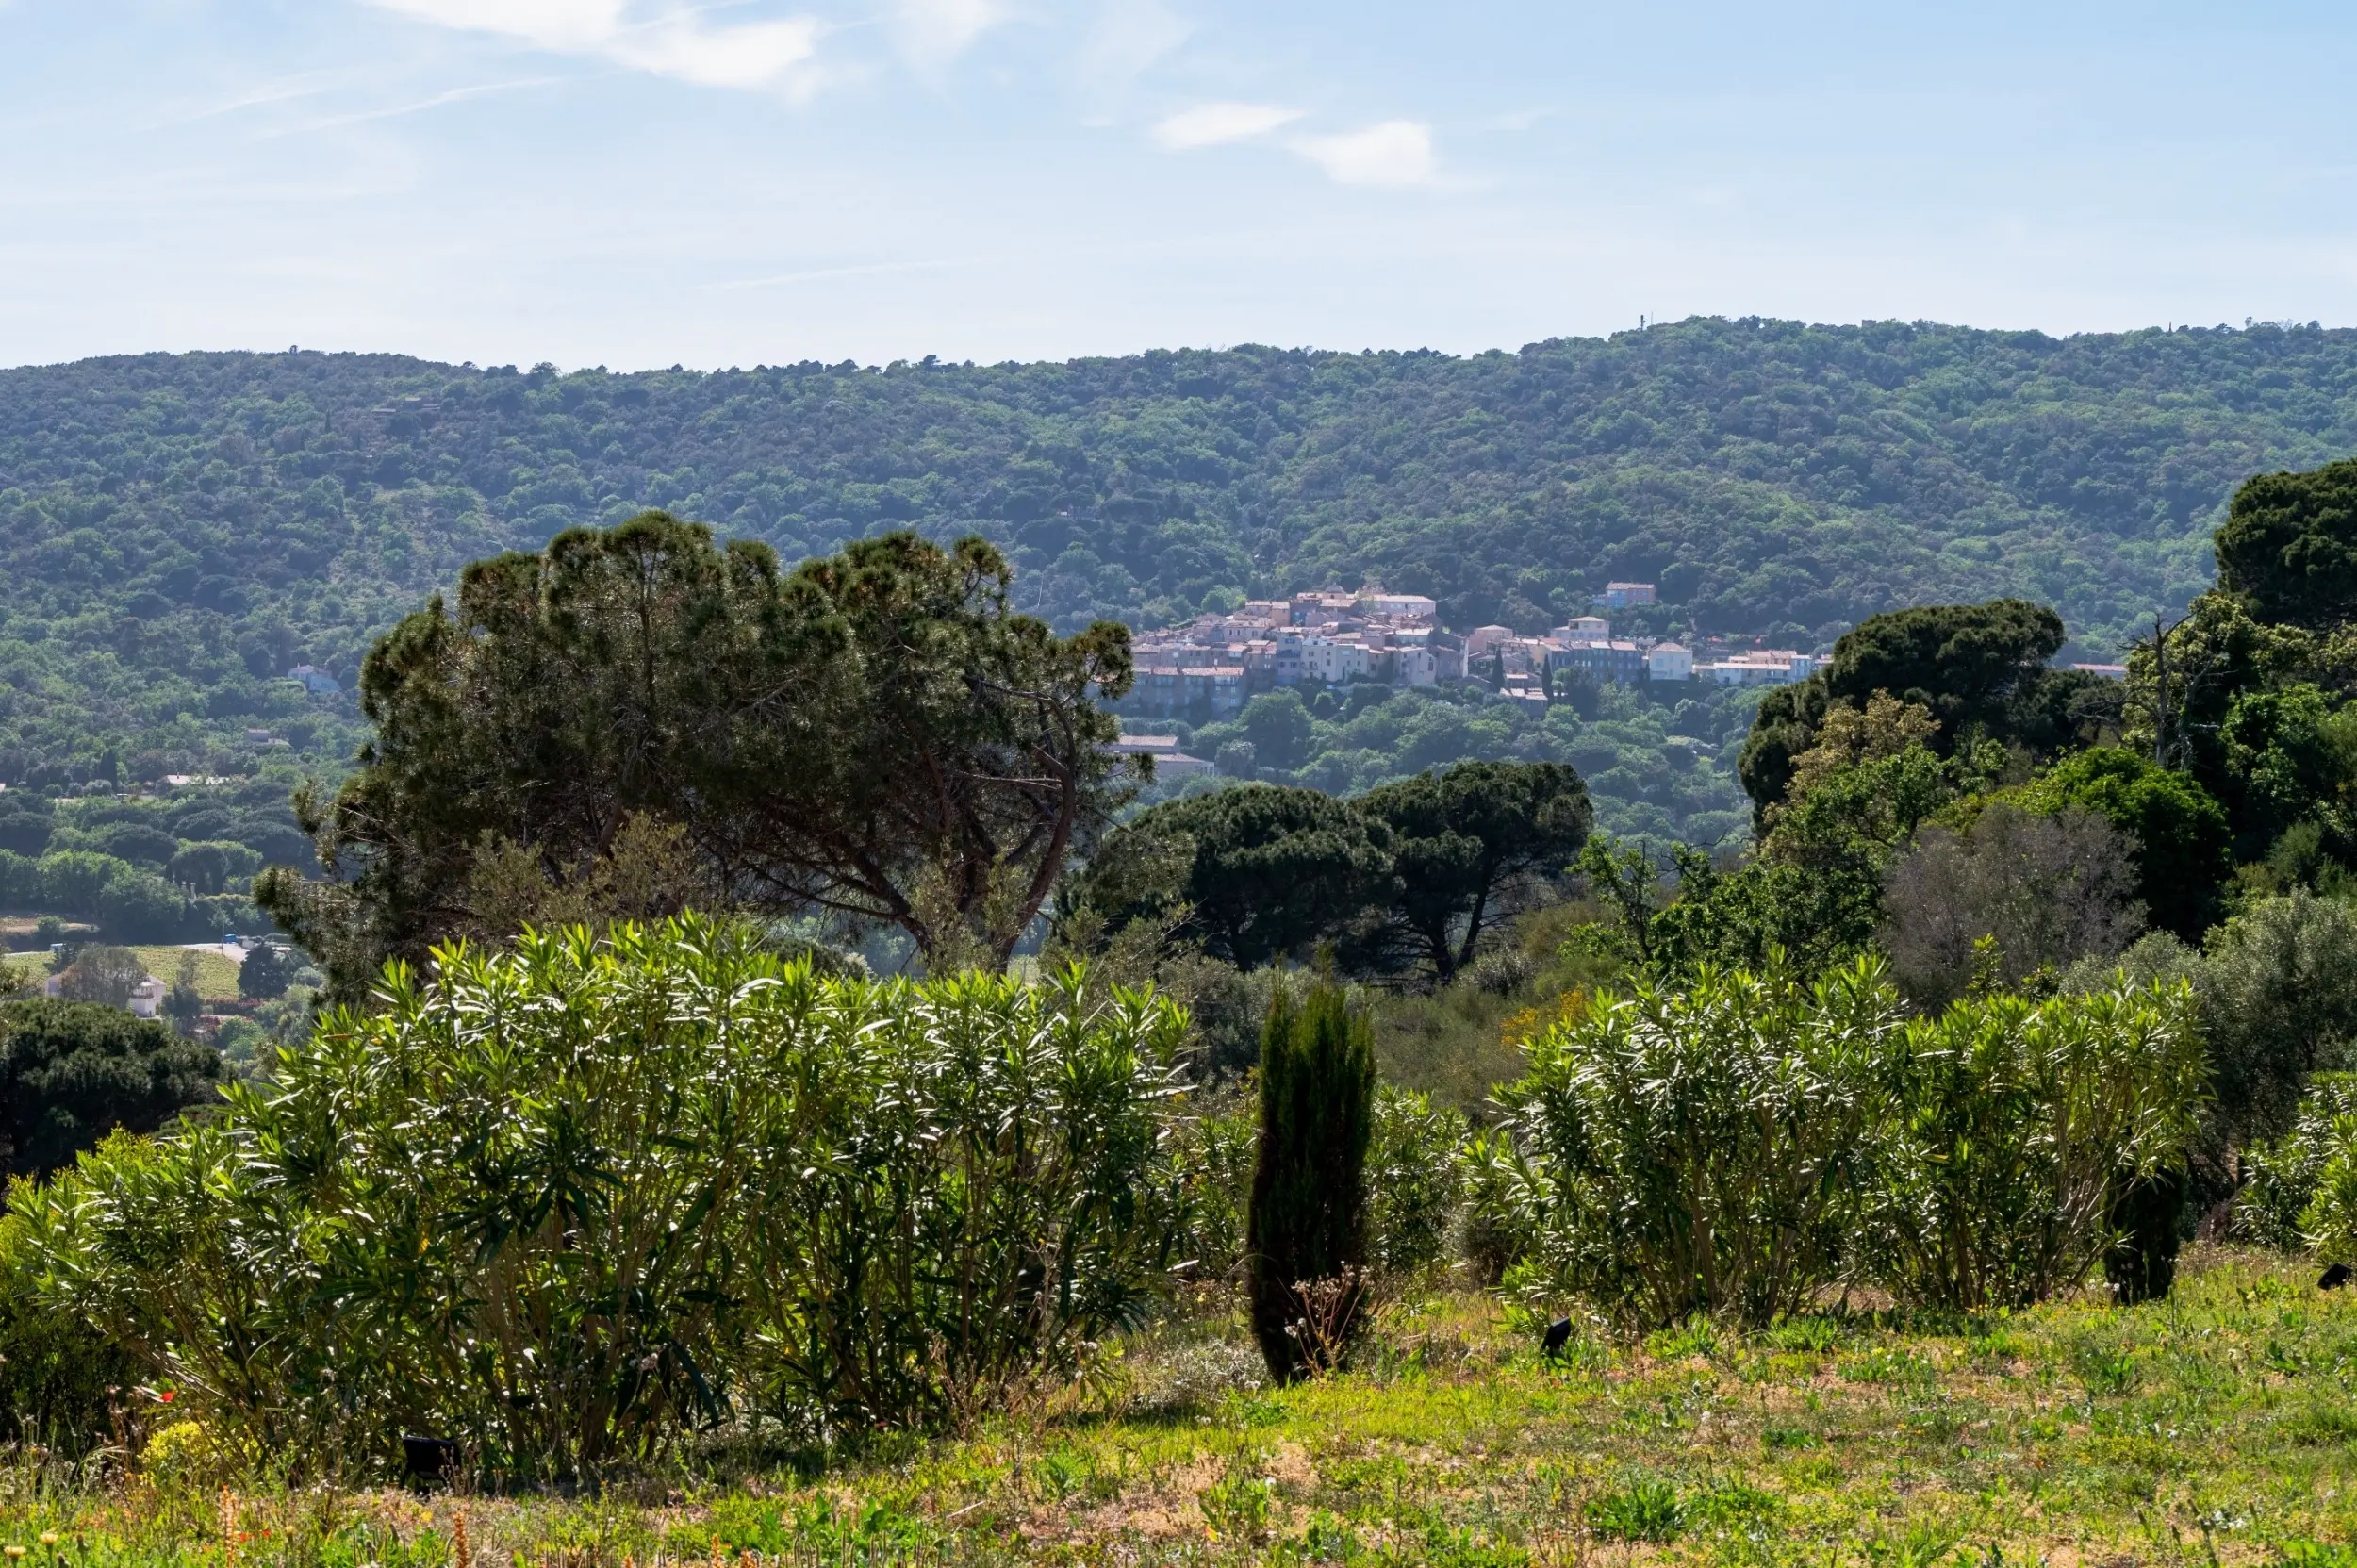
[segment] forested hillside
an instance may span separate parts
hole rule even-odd
[[[2181,605],[2210,578],[2208,535],[2230,490],[2250,472],[2357,453],[2357,333],[2273,326],[2069,338],[1893,323],[1843,327],[1702,319],[1651,331],[1463,357],[1238,349],[1031,365],[804,366],[717,373],[477,370],[386,355],[160,355],[0,371],[0,539],[9,587],[0,605],[0,781],[53,784],[96,772],[251,771],[260,729],[303,761],[338,764],[359,734],[349,697],[314,697],[282,676],[309,662],[349,683],[371,638],[475,557],[655,504],[803,556],[889,527],[987,534],[1010,550],[1023,600],[1067,629],[1099,615],[1152,624],[1255,593],[1365,575],[1440,597],[1450,623],[1553,624],[1609,576],[1658,580],[1661,621],[1816,646],[1862,615],[1899,604],[2015,594],[2056,604],[2085,652],[2113,652],[2153,609]]]

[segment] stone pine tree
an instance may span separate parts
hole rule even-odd
[[[1370,1023],[1348,1008],[1341,987],[1321,982],[1300,1004],[1279,984],[1264,1028],[1260,1076],[1260,1126],[1248,1233],[1251,1300],[1255,1333],[1274,1378],[1290,1382],[1338,1357],[1355,1332],[1360,1310],[1365,1223],[1364,1166],[1370,1139],[1376,1073]]]

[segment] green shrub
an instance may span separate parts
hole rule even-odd
[[[1254,1331],[1273,1378],[1287,1382],[1337,1358],[1356,1331],[1360,1303],[1358,1275],[1366,1263],[1365,1168],[1372,1129],[1375,1068],[1371,1026],[1363,1014],[1352,1012],[1341,988],[1320,983],[1297,1005],[1287,988],[1277,989],[1264,1032],[1260,1072],[1260,1127],[1249,1222],[1250,1279]]]
[[[1459,1193],[1459,1151],[1467,1129],[1462,1115],[1434,1108],[1427,1097],[1385,1085],[1376,1093],[1366,1172],[1367,1208],[1367,1263],[1393,1278],[1426,1275],[1446,1261]]]
[[[2244,1154],[2245,1183],[2235,1205],[2235,1229],[2247,1240],[2289,1251],[2307,1247],[2306,1213],[2317,1194],[2326,1168],[2349,1141],[2342,1125],[2357,1115],[2357,1073],[2316,1074],[2299,1108],[2293,1127],[2281,1137],[2250,1147]]]
[[[1889,1119],[1876,1148],[1875,1178],[1867,1190],[1857,1249],[1860,1269],[1906,1302],[1970,1311],[2034,1302],[2082,1279],[2111,1243],[2114,1209],[2134,1181],[2179,1170],[2197,1130],[2207,1077],[2193,990],[2184,982],[2034,1002],[2010,995],[1962,1000],[1938,1016],[1912,1023],[1887,1063]]]
[[[222,1058],[210,1046],[180,1039],[168,1025],[93,1002],[39,999],[0,1004],[0,1180],[12,1175],[40,1175],[65,1164],[114,1128],[152,1132],[189,1106],[215,1101]]]
[[[1813,1290],[1836,1278],[1851,1185],[1877,1114],[1877,1058],[1902,1028],[1902,1009],[1878,962],[1863,961],[1808,986],[1783,977],[1703,970],[1682,993],[1644,986],[1627,999],[1607,999],[1528,1042],[1528,1074],[1500,1094],[1507,1121],[1543,1183],[1532,1260],[1558,1287],[1634,1327],[1661,1327],[1704,1312],[1763,1324],[1800,1307]]]
[[[1086,1338],[1133,1316],[1169,1261],[1147,1179],[1182,1019],[1168,1005],[1125,995],[1095,1012],[1080,1007],[1077,973],[1036,989],[981,975],[917,984],[825,978],[763,951],[754,933],[693,920],[523,938],[512,952],[443,951],[430,980],[389,967],[373,1015],[335,1014],[283,1054],[273,1085],[235,1087],[225,1119],[157,1141],[119,1136],[42,1188],[11,1194],[42,1299],[91,1322],[180,1393],[207,1428],[324,1466],[383,1463],[403,1429],[463,1436],[480,1471],[518,1477],[574,1477],[661,1451],[734,1410],[803,1435],[959,1420],[1014,1378],[1070,1362]]]
[[[2300,1215],[2300,1236],[2325,1262],[2357,1263],[2357,1114],[2335,1114],[2318,1137],[2322,1157],[2316,1168],[2314,1191]]]
[[[79,1453],[106,1439],[110,1430],[110,1395],[136,1382],[133,1365],[116,1348],[72,1315],[52,1310],[36,1293],[25,1226],[11,1215],[0,1214],[0,1442],[24,1438]]]
[[[1476,1283],[1489,1288],[1500,1285],[1509,1271],[1525,1261],[1541,1228],[1546,1180],[1509,1134],[1502,1131],[1483,1131],[1469,1137],[1459,1150],[1460,1222],[1458,1249]]]
[[[2019,792],[2021,802],[2030,810],[2050,814],[2074,807],[2098,814],[2134,840],[2139,896],[2151,926],[2187,942],[2198,942],[2210,924],[2219,889],[2233,871],[2232,834],[2224,810],[2190,775],[2164,768],[2139,752],[2119,747],[2096,746],[2066,758]]]
[[[1671,1482],[1641,1477],[1623,1486],[1591,1498],[1583,1510],[1587,1523],[1600,1539],[1610,1542],[1667,1543],[1674,1541],[1687,1530],[1689,1520],[1689,1505]]]
[[[1150,1179],[1185,1019],[1168,1003],[1121,992],[1101,1008],[1085,1006],[1083,973],[1068,969],[1037,988],[973,972],[915,986],[814,981],[799,964],[769,993],[762,1119],[751,1129],[759,1159],[743,1211],[739,1275],[756,1346],[747,1365],[758,1410],[808,1429],[962,1423],[998,1402],[1011,1382],[1046,1371],[1069,1372],[1090,1339],[1138,1320],[1180,1258]]]
[[[1193,1277],[1205,1280],[1241,1279],[1248,1253],[1246,1236],[1257,1137],[1257,1109],[1230,1085],[1201,1093],[1193,1114],[1177,1117],[1166,1132],[1159,1182],[1175,1210],[1170,1224],[1179,1237],[1175,1252],[1181,1263],[1193,1263]]]
[[[2247,1145],[2280,1136],[2291,1128],[2310,1074],[2343,1066],[2357,1037],[2357,911],[2345,901],[2297,891],[2254,901],[2209,936],[2198,980],[2215,1073],[2219,1130],[2230,1142]]]

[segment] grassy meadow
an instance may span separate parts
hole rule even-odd
[[[195,950],[197,989],[205,1001],[234,1000],[239,997],[239,964],[213,950]],[[169,982],[175,981],[182,957],[193,950],[180,945],[135,945],[129,949],[146,967],[146,972]],[[0,959],[35,983],[47,973],[49,956],[46,952],[25,951],[0,955]]]
[[[195,950],[197,988],[204,1000],[235,1000],[238,997],[239,964],[214,950]],[[130,949],[146,966],[148,973],[170,982],[175,981],[181,960],[193,949],[171,945],[138,945]]]
[[[1888,1568],[2343,1562],[2357,1530],[2357,1292],[2320,1294],[2305,1261],[2200,1248],[2167,1302],[2118,1310],[2094,1290],[2020,1313],[1946,1323],[1904,1322],[1858,1305],[1747,1337],[1700,1325],[1628,1344],[1581,1337],[1554,1363],[1492,1298],[1460,1292],[1392,1304],[1355,1371],[1286,1389],[1265,1388],[1237,1302],[1211,1296],[1152,1331],[1105,1346],[1089,1378],[1017,1401],[960,1439],[898,1442],[774,1468],[717,1448],[690,1468],[618,1482],[597,1497],[423,1495],[258,1480],[209,1451],[192,1428],[148,1438],[143,1462],[93,1475],[49,1468],[21,1452],[0,1477],[0,1538],[25,1564],[237,1563],[389,1568],[458,1562],[618,1568],[707,1561],[1067,1563],[1800,1564]]]

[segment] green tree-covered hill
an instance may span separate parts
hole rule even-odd
[[[1695,320],[1666,328],[1464,357],[1243,349],[1025,365],[799,366],[717,373],[477,370],[387,355],[213,354],[110,359],[0,371],[0,781],[47,784],[101,771],[251,771],[260,730],[303,762],[338,763],[359,734],[349,697],[314,696],[283,676],[308,662],[349,684],[371,638],[475,557],[657,504],[800,557],[889,527],[987,534],[1010,550],[1023,600],[1068,630],[1100,615],[1148,625],[1260,592],[1375,574],[1395,588],[1437,594],[1451,623],[1553,624],[1609,577],[1660,582],[1658,622],[1815,644],[1875,609],[2012,593],[2056,604],[2085,651],[2115,651],[2153,610],[2182,604],[2211,577],[2208,536],[2231,489],[2251,472],[2357,454],[2357,332],[2263,326],[2057,338],[1937,326]]]

